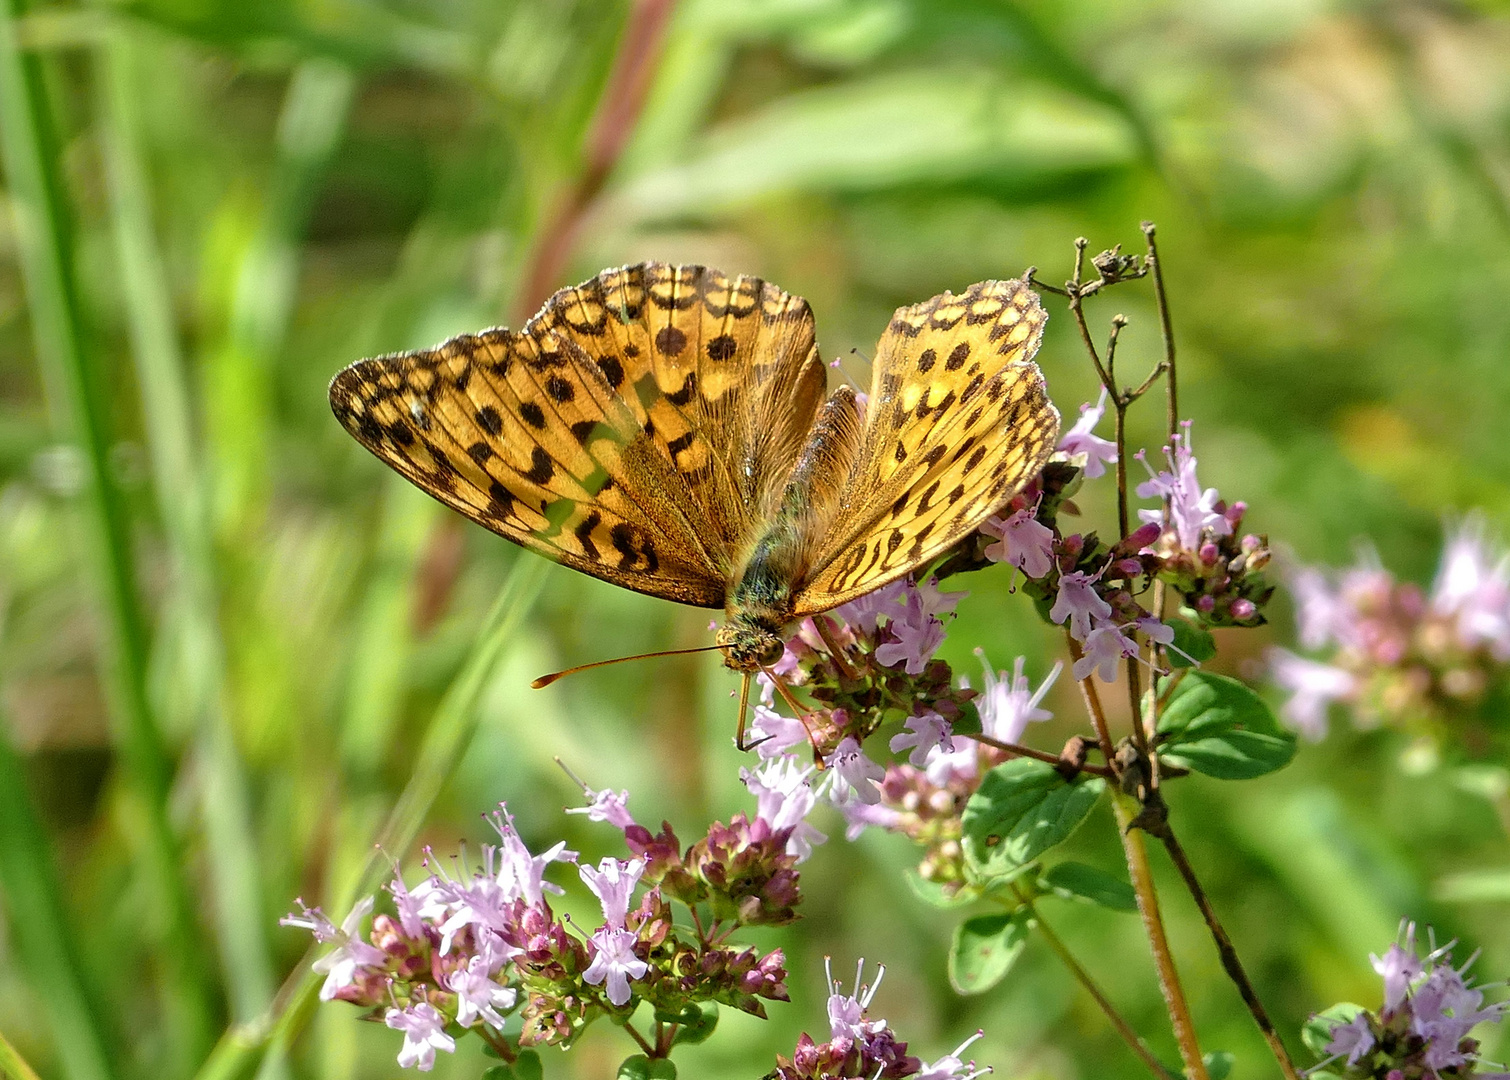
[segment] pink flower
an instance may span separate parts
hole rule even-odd
[[[501,1030],[506,1020],[498,1010],[511,1010],[517,1001],[518,991],[511,987],[503,987],[490,978],[488,959],[482,956],[474,956],[465,967],[458,969],[447,978],[446,985],[457,995],[457,1009],[456,1022],[463,1027],[470,1027],[477,1018],[497,1030]]]
[[[1019,743],[1028,723],[1052,719],[1052,713],[1038,706],[1061,672],[1064,664],[1057,662],[1036,690],[1032,690],[1024,673],[1025,657],[1017,657],[1011,678],[1005,672],[995,673],[989,664],[985,665],[983,691],[977,703],[984,733],[1003,742]],[[984,652],[978,648],[975,653],[984,661]]]
[[[1332,1037],[1325,1050],[1330,1054],[1347,1055],[1347,1065],[1354,1065],[1374,1047],[1375,1039],[1369,1023],[1369,1018],[1367,1012],[1360,1012],[1349,1022],[1337,1025],[1330,1030]]]
[[[1281,707],[1281,716],[1310,739],[1319,740],[1327,733],[1327,710],[1331,703],[1349,698],[1357,691],[1357,678],[1348,671],[1331,665],[1307,659],[1279,647],[1271,647],[1266,654],[1270,675],[1274,682],[1293,696]]]
[[[899,613],[900,603],[910,584],[904,577],[862,596],[835,609],[832,614],[842,619],[850,626],[864,633],[874,633],[881,619],[890,619]]]
[[[757,743],[757,754],[763,759],[777,758],[791,748],[805,743],[808,739],[807,731],[800,719],[785,716],[765,705],[756,705],[753,709],[753,720],[749,731],[750,739]]]
[[[1487,539],[1483,519],[1475,516],[1466,519],[1448,540],[1431,596],[1432,607],[1440,615],[1455,619],[1459,640],[1466,648],[1485,644],[1498,661],[1510,660],[1510,555],[1493,549]]]
[[[1084,680],[1095,670],[1102,681],[1115,682],[1118,663],[1125,658],[1136,658],[1138,654],[1138,645],[1126,632],[1126,628],[1107,622],[1096,626],[1086,637],[1082,657],[1073,664],[1072,673],[1076,680]]]
[[[1183,421],[1184,432],[1171,438],[1172,447],[1164,448],[1169,469],[1155,474],[1147,464],[1145,455],[1140,451],[1138,458],[1148,469],[1151,479],[1136,487],[1136,494],[1143,498],[1162,498],[1168,501],[1168,519],[1164,510],[1138,510],[1141,521],[1162,523],[1165,531],[1173,533],[1180,547],[1188,551],[1196,551],[1201,547],[1203,531],[1219,538],[1232,533],[1232,524],[1218,507],[1219,495],[1215,488],[1201,489],[1196,474],[1197,461],[1190,446],[1190,421]]]
[[[622,929],[615,929],[605,926],[592,935],[589,942],[594,952],[592,962],[581,978],[590,985],[607,984],[606,991],[609,1001],[617,1007],[623,1006],[630,998],[629,981],[642,978],[649,970],[648,964],[636,956],[633,950],[637,939],[635,933]]]
[[[436,1050],[454,1053],[455,1040],[444,1032],[446,1018],[429,1003],[422,1002],[405,1009],[390,1008],[385,1015],[386,1026],[404,1032],[404,1041],[397,1059],[402,1068],[416,1067],[421,1071],[429,1071],[434,1067]]]
[[[851,795],[860,802],[871,804],[879,802],[880,794],[877,785],[885,777],[885,770],[865,755],[858,742],[853,736],[846,736],[832,753],[828,764],[832,771],[830,799],[838,805],[848,801]]]
[[[973,1061],[967,1064],[963,1063],[960,1055],[984,1034],[983,1030],[978,1030],[950,1054],[929,1065],[925,1065],[921,1071],[913,1075],[912,1080],[973,1080],[992,1071],[988,1068],[977,1070]]]
[[[740,778],[757,799],[757,819],[765,821],[774,832],[791,829],[785,852],[795,857],[798,863],[805,861],[811,856],[813,847],[826,841],[828,837],[805,820],[817,802],[819,793],[809,782],[816,769],[812,766],[802,767],[788,757],[768,762],[756,771],[741,769]]]
[[[884,977],[885,965],[878,966],[875,982],[871,985],[862,984],[864,960],[858,961],[853,993],[847,995],[840,993],[840,985],[832,977],[830,957],[825,957],[825,973],[830,993],[826,1003],[830,1022],[832,1039],[848,1038],[862,1043],[867,1035],[878,1033],[887,1027],[884,1019],[866,1020],[864,1015]]]
[[[1034,508],[1023,508],[1004,518],[994,517],[981,524],[981,531],[998,538],[997,542],[984,549],[985,557],[994,562],[1004,562],[1019,569],[1029,578],[1041,578],[1047,575],[1053,567],[1053,531],[1037,520]]]
[[[598,869],[583,865],[579,867],[579,875],[600,901],[606,925],[615,929],[623,929],[629,907],[631,895],[645,868],[645,860],[638,859],[622,861],[609,857],[601,860]]]
[[[1094,586],[1101,573],[1092,575],[1077,571],[1061,576],[1057,598],[1048,616],[1053,623],[1062,623],[1068,618],[1071,636],[1077,640],[1084,641],[1090,633],[1093,623],[1111,619],[1113,609],[1095,590]]]
[[[949,723],[936,711],[928,710],[921,714],[910,715],[906,718],[904,731],[890,739],[889,747],[894,754],[910,747],[909,762],[916,767],[922,767],[931,751],[942,746],[946,752],[953,750]]]
[[[313,963],[312,970],[327,976],[319,994],[321,1001],[331,1001],[338,992],[354,982],[360,969],[371,967],[381,968],[387,962],[387,954],[358,937],[361,922],[373,910],[374,898],[370,896],[357,903],[338,929],[318,908],[310,909],[300,901],[301,914],[288,914],[279,920],[281,925],[308,929],[319,943],[335,943],[336,948]]]
[[[488,819],[500,836],[498,882],[531,904],[539,903],[546,891],[562,894],[563,888],[543,881],[544,870],[552,861],[575,862],[578,853],[566,849],[565,841],[560,842],[538,855],[531,854],[514,828],[512,816],[508,814],[505,806],[501,803],[499,810],[490,815]]]
[[[1116,463],[1117,455],[1115,443],[1094,435],[1093,430],[1103,418],[1106,405],[1107,391],[1103,388],[1095,407],[1085,402],[1080,407],[1080,416],[1075,424],[1061,439],[1058,449],[1069,455],[1085,454],[1084,476],[1088,478],[1097,478],[1105,473],[1105,463]]]
[[[622,790],[616,794],[607,789],[596,792],[585,788],[585,793],[589,800],[589,805],[585,807],[568,808],[565,812],[569,814],[585,814],[589,821],[609,823],[622,830],[635,824],[634,819],[627,810],[628,790]]]

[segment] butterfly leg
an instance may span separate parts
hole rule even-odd
[[[808,712],[794,697],[785,683],[770,669],[762,666],[762,671],[770,678],[776,689],[802,724],[813,749],[814,764],[820,771],[827,768],[816,736],[808,720]]]
[[[740,694],[736,738],[736,748],[741,752],[746,752],[760,745],[765,739],[749,744],[744,743],[747,719],[749,691],[752,678],[751,674],[745,672],[743,676]]]

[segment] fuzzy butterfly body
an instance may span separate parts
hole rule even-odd
[[[610,270],[553,296],[521,330],[494,329],[453,339],[433,349],[361,360],[337,374],[329,392],[336,417],[369,450],[427,492],[484,527],[566,565],[639,592],[727,612],[717,640],[730,667],[748,673],[777,659],[788,623],[848,602],[926,564],[969,534],[1036,475],[1053,450],[1060,421],[1033,360],[1046,316],[1034,293],[1019,281],[986,281],[896,312],[879,344],[867,401],[843,386],[828,394],[808,303],[752,276],[730,277],[706,267],[647,263]]]

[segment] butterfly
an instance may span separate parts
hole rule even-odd
[[[714,644],[745,681],[781,657],[786,628],[916,571],[967,536],[1036,476],[1054,449],[1060,420],[1033,361],[1047,317],[1035,294],[1020,280],[987,281],[896,311],[878,345],[868,396],[842,385],[830,393],[808,302],[757,278],[696,266],[649,262],[604,271],[583,284],[559,291],[518,331],[498,328],[456,337],[432,349],[363,359],[335,375],[329,396],[336,418],[372,453],[432,496],[491,531],[568,566],[637,592],[726,612]],[[744,703],[736,742],[743,748]]]

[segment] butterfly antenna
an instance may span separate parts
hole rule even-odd
[[[662,657],[707,652],[721,649],[720,644],[701,647],[659,651],[609,659],[576,666],[567,669],[542,676],[532,681],[531,687],[535,689],[543,688],[566,676],[587,670],[623,662]]]

